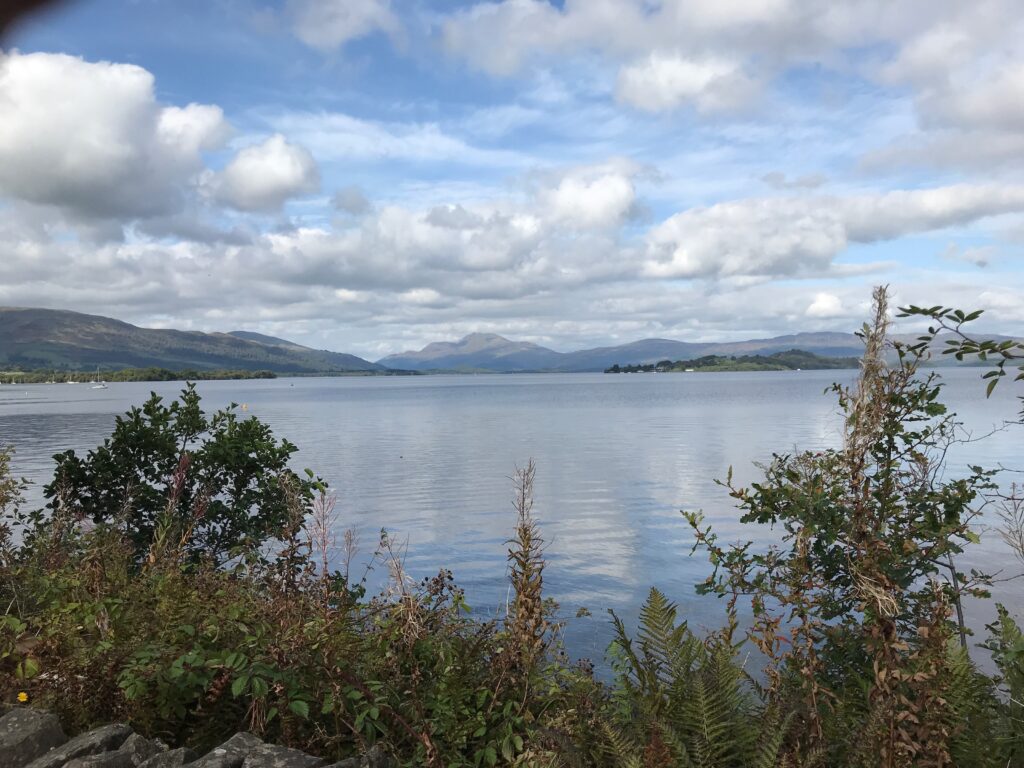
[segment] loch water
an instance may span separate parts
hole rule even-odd
[[[731,498],[719,484],[732,466],[736,482],[753,482],[772,453],[833,447],[841,441],[841,419],[834,394],[824,392],[832,382],[851,383],[854,371],[795,371],[791,372],[655,374],[549,374],[320,378],[199,382],[206,410],[237,403],[297,445],[296,468],[309,467],[328,481],[337,497],[338,526],[355,532],[360,548],[353,571],[361,573],[384,527],[404,549],[407,572],[418,579],[449,567],[478,616],[501,613],[509,594],[505,570],[506,543],[514,524],[511,474],[531,458],[536,462],[535,510],[546,544],[545,588],[566,619],[566,644],[571,654],[600,661],[611,635],[606,609],[612,608],[631,623],[651,584],[665,591],[695,628],[719,625],[723,606],[717,599],[697,596],[693,587],[709,570],[703,555],[689,556],[693,540],[679,509],[701,509],[725,541],[752,539],[763,545],[774,533],[740,525]],[[41,504],[41,485],[52,476],[52,454],[65,449],[88,450],[110,433],[115,416],[144,401],[151,391],[172,399],[183,384],[173,383],[114,383],[104,390],[65,384],[0,386],[0,442],[15,446],[15,472],[34,481],[30,501]],[[979,369],[943,369],[944,400],[957,412],[976,441],[950,450],[948,476],[962,473],[968,463],[1022,469],[1021,428],[996,429],[1018,412],[1013,383],[1007,382],[986,400]],[[1011,574],[1024,569],[994,531],[982,532],[982,542],[960,565]],[[1024,605],[1018,581],[998,584],[993,596],[1019,612]],[[995,616],[992,601],[967,605],[968,621],[979,630]],[[386,577],[380,566],[367,574],[370,589]],[[589,608],[591,616],[576,618],[579,607]]]

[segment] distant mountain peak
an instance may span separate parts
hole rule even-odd
[[[561,353],[530,342],[511,340],[498,334],[477,332],[466,335],[457,341],[441,341],[428,344],[421,349],[388,356],[377,362],[390,367],[415,370],[491,371],[500,372],[529,371],[600,371],[614,364],[646,364],[665,359],[678,360],[692,359],[707,354],[769,354],[796,348],[824,356],[839,357],[859,354],[860,342],[855,335],[824,332],[800,333],[772,338],[724,342],[686,342],[661,338],[648,338],[619,345]]]

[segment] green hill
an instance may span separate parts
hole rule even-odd
[[[353,355],[309,348],[279,339],[246,332],[216,333],[142,328],[106,317],[57,310],[0,307],[0,369],[88,371],[97,369],[114,370],[129,368],[159,367],[174,370],[264,370],[279,373],[329,373],[386,371],[385,367]]]

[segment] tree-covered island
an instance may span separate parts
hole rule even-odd
[[[855,357],[826,357],[802,350],[793,349],[768,355],[747,355],[737,356],[709,355],[689,360],[662,360],[656,363],[625,365],[616,364],[606,369],[604,373],[675,372],[697,372],[816,370],[857,368],[860,360]]]

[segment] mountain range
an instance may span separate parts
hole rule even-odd
[[[728,342],[687,342],[653,337],[620,345],[562,352],[528,342],[510,340],[495,334],[474,333],[454,342],[434,342],[419,350],[390,355],[374,362],[349,354],[311,348],[280,338],[249,331],[218,333],[143,328],[105,317],[60,310],[0,307],[0,368],[53,369],[86,371],[156,366],[173,370],[267,370],[282,374],[345,373],[385,373],[395,371],[519,372],[536,371],[576,372],[601,371],[612,366],[655,363],[662,360],[688,360],[708,355],[768,355],[795,349],[826,357],[859,357],[862,343],[853,333],[814,332]]]
[[[863,344],[854,334],[818,332],[732,342],[685,342],[667,339],[645,339],[621,345],[566,352],[560,352],[528,342],[515,342],[494,334],[471,334],[456,342],[435,342],[421,349],[388,356],[378,361],[382,366],[419,371],[441,370],[514,372],[535,371],[583,372],[602,371],[613,365],[654,363],[661,360],[688,360],[707,355],[769,354],[797,349],[828,357],[859,356]]]
[[[142,328],[110,318],[59,310],[0,307],[0,365],[27,369],[104,370],[154,366],[177,370],[215,370],[219,369],[268,370],[278,373],[382,372],[384,367],[353,355],[305,347],[286,340],[250,332],[215,333]]]

